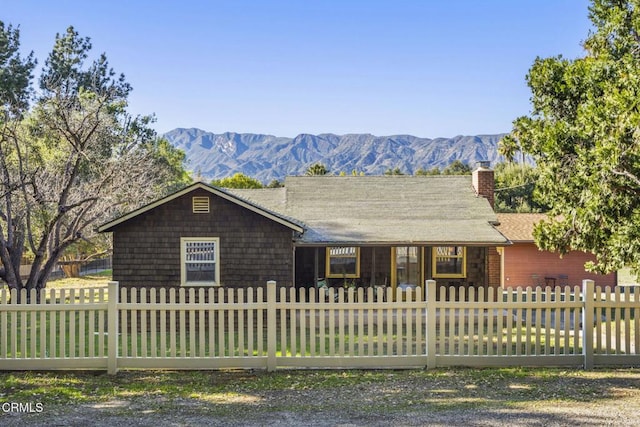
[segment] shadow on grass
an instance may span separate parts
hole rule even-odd
[[[39,414],[12,414],[7,420],[45,422],[49,411],[56,414],[57,423],[73,420],[115,422],[143,417],[151,425],[170,425],[185,423],[192,425],[255,424],[281,423],[294,425],[312,421],[314,425],[334,425],[339,422],[361,425],[408,424],[442,424],[491,425],[507,423],[517,425],[564,425],[568,424],[601,425],[623,421],[628,425],[640,420],[640,369],[624,369],[588,371],[553,369],[459,369],[384,371],[280,371],[273,373],[261,371],[122,371],[113,377],[100,372],[0,372],[0,402],[41,402],[45,410]]]

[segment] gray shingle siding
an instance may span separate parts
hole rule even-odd
[[[198,190],[168,202],[114,227],[114,256],[113,260],[114,280],[120,281],[123,286],[179,286],[181,278],[180,251],[180,237],[218,237],[220,241],[220,280],[222,285],[228,287],[264,286],[267,280],[276,280],[280,285],[292,286],[292,231],[284,226],[226,200],[215,196],[203,190]],[[209,214],[192,214],[192,196],[206,196],[211,198],[211,210]]]

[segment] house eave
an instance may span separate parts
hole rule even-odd
[[[478,242],[460,241],[321,241],[307,242],[294,240],[294,247],[315,247],[338,246],[376,247],[405,246],[454,246],[477,247],[497,247],[510,246],[514,243],[510,241],[495,242],[497,241]]]
[[[201,182],[198,182],[156,201],[142,207],[98,227],[98,232],[110,232],[117,226],[155,208],[185,195],[197,189],[202,189],[231,202],[265,217],[287,227],[296,232],[301,233],[305,232],[303,226],[271,211],[249,202],[237,196],[227,192],[219,188],[211,186]]]

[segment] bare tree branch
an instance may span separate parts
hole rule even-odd
[[[623,176],[629,179],[633,182],[639,187],[640,187],[640,179],[635,175],[627,171],[623,171],[615,169],[614,170],[613,168],[612,173],[618,176]]]

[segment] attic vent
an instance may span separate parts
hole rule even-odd
[[[192,203],[193,213],[209,213],[210,211],[210,201],[209,197],[193,197],[192,199]]]

